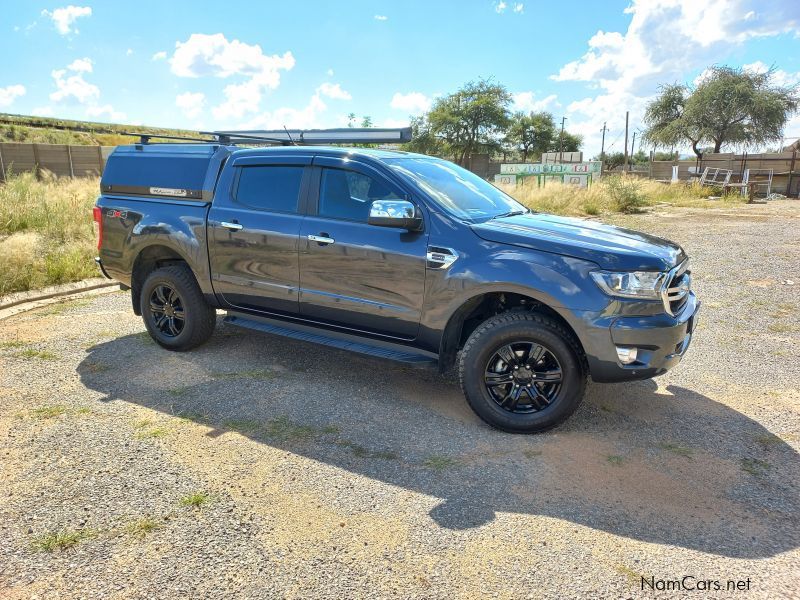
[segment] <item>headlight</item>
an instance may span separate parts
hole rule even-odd
[[[655,300],[660,298],[660,289],[666,274],[661,272],[642,271],[638,272],[617,272],[595,271],[590,274],[604,292],[612,296],[631,298],[651,299]]]

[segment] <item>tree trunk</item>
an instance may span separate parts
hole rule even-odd
[[[699,140],[692,140],[692,148],[698,159],[702,159],[703,156],[697,146],[699,142]]]
[[[722,140],[715,140],[714,153],[719,153],[721,148]]]

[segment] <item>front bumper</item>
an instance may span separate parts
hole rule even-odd
[[[612,382],[650,378],[664,373],[678,364],[689,348],[696,326],[700,303],[692,292],[681,311],[674,317],[664,314],[645,316],[622,316],[610,319],[606,316],[593,319],[584,317],[584,324],[587,328],[587,339],[590,343],[584,345],[592,379],[597,382]],[[637,360],[630,364],[622,364],[617,357],[617,347],[637,348]]]

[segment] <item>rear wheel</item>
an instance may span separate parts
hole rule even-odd
[[[157,269],[148,276],[141,290],[140,301],[141,311],[146,328],[153,339],[162,347],[172,350],[187,350],[202,344],[210,338],[216,323],[216,311],[207,304],[197,283],[190,269],[184,265],[172,265]]]
[[[573,335],[553,320],[536,313],[504,313],[487,320],[474,331],[462,350],[459,365],[459,373],[462,389],[470,406],[484,421],[501,430],[517,433],[531,433],[543,431],[561,423],[576,410],[585,392],[586,371],[579,347]]]

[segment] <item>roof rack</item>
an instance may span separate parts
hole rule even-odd
[[[208,132],[209,135],[216,135],[220,141],[228,140],[224,143],[251,143],[261,141],[286,145],[335,144],[368,143],[376,144],[403,143],[411,141],[413,132],[409,126],[404,128],[343,128],[302,130],[298,129],[233,131],[222,131]]]
[[[298,129],[238,131],[228,131],[198,132],[202,135],[214,136],[212,139],[130,132],[120,132],[122,134],[141,138],[139,144],[148,145],[151,139],[164,140],[172,140],[213,144],[263,144],[286,145],[337,144],[370,143],[375,144],[404,143],[412,140],[412,131],[410,127],[404,128],[342,128],[302,130]]]

